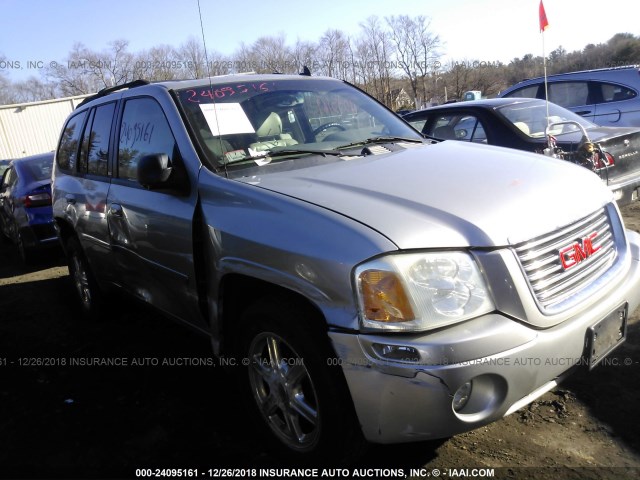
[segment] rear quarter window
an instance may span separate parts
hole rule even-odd
[[[619,85],[607,83],[598,83],[597,87],[600,91],[603,104],[604,103],[628,100],[636,97],[637,93],[633,90],[629,88]]]
[[[76,164],[78,157],[78,149],[83,126],[87,112],[83,111],[71,117],[67,122],[64,128],[60,141],[56,156],[58,165],[61,169],[74,171],[76,168]]]
[[[109,144],[111,128],[116,104],[112,102],[93,109],[85,130],[78,164],[78,171],[84,173],[106,176],[108,174]]]

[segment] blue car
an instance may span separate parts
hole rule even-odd
[[[633,66],[608,68],[551,75],[547,76],[547,86],[546,90],[543,77],[524,80],[502,91],[498,96],[509,98],[532,98],[545,99],[545,91],[548,91],[549,101],[568,109],[601,126],[632,127],[640,127],[640,69],[638,65]]]
[[[17,247],[23,260],[27,262],[35,251],[44,248],[58,246],[57,237],[52,216],[51,193],[51,176],[54,153],[47,153],[13,160],[2,176],[2,180],[0,184],[0,234],[14,243]]]

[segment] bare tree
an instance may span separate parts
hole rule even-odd
[[[295,66],[295,69],[300,73],[305,65],[313,74],[316,69],[315,61],[318,49],[317,45],[311,42],[305,42],[298,40],[291,50],[291,59]]]
[[[423,102],[428,99],[442,100],[445,86],[450,97],[458,97],[468,90],[481,90],[484,95],[490,95],[524,78],[542,75],[543,58],[529,54],[514,59],[507,65],[477,65],[470,61],[454,62],[444,69],[439,67],[441,45],[439,37],[431,32],[428,17],[400,15],[385,18],[386,25],[375,15],[361,22],[359,34],[352,38],[340,30],[332,29],[326,30],[317,43],[298,41],[290,48],[286,43],[285,34],[261,37],[251,45],[241,44],[231,58],[214,51],[205,53],[203,43],[195,36],[176,48],[168,45],[160,45],[138,53],[129,53],[127,40],[112,41],[104,51],[94,51],[79,43],[75,43],[64,62],[54,63],[40,72],[40,79],[33,77],[23,81],[12,81],[5,71],[0,70],[0,103],[5,104],[92,93],[104,88],[141,78],[152,80],[167,80],[183,78],[200,78],[243,71],[297,73],[306,65],[315,74],[327,75],[352,81],[390,107],[394,107],[396,93],[403,89],[411,93],[414,99]],[[571,53],[560,47],[549,54],[549,73],[555,73],[640,63],[640,37],[620,32],[604,43],[588,45]],[[7,61],[1,54],[0,61]]]
[[[139,78],[151,81],[160,81],[173,80],[182,78],[182,62],[173,47],[166,45],[161,45],[140,53],[136,55],[132,63],[133,69],[131,76],[137,79]]]
[[[507,71],[507,84],[510,85],[527,78],[535,77],[541,75],[543,69],[542,64],[542,57],[535,57],[531,54],[527,54],[520,58],[514,58],[509,64]]]
[[[427,96],[426,80],[429,74],[434,74],[439,65],[441,43],[438,35],[433,34],[430,30],[430,22],[428,18],[422,15],[412,18],[406,15],[386,17],[386,19],[391,29],[391,37],[395,47],[396,60],[404,74],[408,77],[412,92],[415,98],[420,96],[425,100]]]
[[[175,54],[177,62],[182,65],[182,72],[181,77],[189,79],[204,78],[208,76],[224,75],[232,72],[233,68],[233,62],[228,58],[216,51],[205,51],[203,42],[197,38],[192,36],[176,50]]]
[[[293,56],[290,50],[286,45],[285,35],[282,33],[277,36],[266,36],[258,38],[252,45],[248,46],[243,43],[235,54],[233,63],[235,71],[254,71],[258,73],[294,73],[296,66],[294,65]]]
[[[318,48],[318,53],[321,65],[321,72],[325,75],[338,78],[345,79],[349,78],[350,62],[350,56],[349,39],[342,31],[334,29],[329,29],[321,37]]]
[[[206,58],[203,42],[195,37],[191,36],[187,41],[178,47],[177,52],[181,61],[186,62],[183,67],[187,78],[203,78],[208,75],[207,65],[205,64]]]
[[[75,44],[67,59],[66,64],[58,64],[48,69],[46,76],[59,84],[61,92],[65,95],[77,95],[91,93],[106,87],[123,84],[134,79],[135,67],[135,56],[127,51],[128,42],[124,40],[117,40],[109,43],[110,50],[99,52],[92,51],[80,43]]]
[[[286,46],[285,34],[281,33],[277,36],[259,37],[253,45],[253,52],[259,62],[259,67],[263,73],[294,73],[295,69],[289,47]]]
[[[24,103],[37,101],[45,99],[49,99],[56,98],[58,95],[57,85],[53,83],[44,81],[34,76],[32,76],[23,81],[15,82],[10,85],[11,101],[10,103]]]
[[[14,103],[12,94],[11,89],[12,85],[10,81],[3,70],[0,70],[0,104],[10,104]],[[5,62],[7,58],[3,55],[0,55],[0,62]]]
[[[391,58],[393,46],[389,32],[385,30],[377,16],[369,16],[366,21],[360,24],[361,34],[356,42],[357,62],[359,73],[363,78],[366,90],[380,101],[391,107],[393,103],[392,92],[390,83],[391,75]]]
[[[75,43],[67,58],[67,64],[53,62],[45,71],[45,77],[58,84],[60,91],[63,96],[70,96],[86,94],[96,92],[99,88],[95,78],[89,72],[89,62],[88,57],[90,53],[88,49],[81,43]]]
[[[135,56],[127,51],[129,41],[123,40],[118,40],[108,43],[112,50],[103,52],[94,56],[96,63],[92,70],[102,85],[106,87],[125,83],[134,80]]]

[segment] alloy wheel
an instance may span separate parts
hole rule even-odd
[[[84,267],[82,260],[79,257],[77,252],[74,252],[71,259],[73,282],[74,284],[84,309],[88,311],[91,307],[91,289],[87,272]]]
[[[311,377],[302,359],[284,339],[273,333],[261,333],[254,338],[249,349],[249,378],[254,398],[260,412],[271,429],[289,448],[300,451],[307,451],[316,447],[320,434],[320,417],[318,397]]]

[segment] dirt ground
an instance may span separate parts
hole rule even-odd
[[[180,365],[180,359],[211,358],[208,340],[122,298],[114,298],[122,314],[105,323],[85,324],[78,318],[67,270],[61,256],[51,255],[29,268],[22,266],[13,247],[0,244],[0,478],[136,478],[136,468],[198,469],[198,478],[244,473],[214,470],[223,467],[241,469],[283,467],[270,458],[245,417],[228,379],[228,373],[216,365]],[[514,414],[484,428],[443,441],[373,448],[350,474],[373,478],[485,477],[523,479],[567,479],[640,478],[640,309],[631,318],[627,342],[613,353],[610,364],[597,367],[591,372],[578,372],[561,387]],[[627,227],[640,232],[640,202],[622,210]],[[93,358],[124,359],[126,366],[88,366]],[[152,365],[165,359],[174,359],[175,366]],[[86,365],[70,365],[72,358]]]

